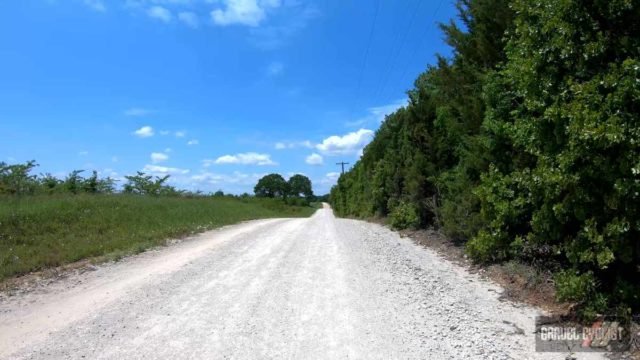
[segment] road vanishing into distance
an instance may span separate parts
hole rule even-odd
[[[534,309],[499,300],[500,288],[379,225],[359,221],[335,218],[327,205],[310,218],[257,220],[208,232],[171,245],[97,267],[92,271],[75,273],[34,290],[0,298],[0,359],[393,359],[563,359],[567,354],[534,352]]]

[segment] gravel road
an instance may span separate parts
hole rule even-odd
[[[563,359],[566,354],[535,353],[532,334],[535,309],[498,300],[500,288],[379,225],[335,218],[330,209],[324,208],[308,219],[277,219],[253,221],[202,234],[171,246],[143,253],[120,262],[100,266],[94,271],[73,275],[37,290],[0,299],[0,358],[13,359],[256,359],[260,358],[321,359]]]

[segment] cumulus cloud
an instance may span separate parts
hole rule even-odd
[[[191,176],[191,180],[196,183],[220,185],[221,184],[230,184],[253,185],[262,177],[267,174],[250,174],[239,172],[234,172],[231,174],[220,174],[208,172],[202,172],[202,173]]]
[[[147,11],[147,15],[152,18],[157,19],[163,22],[167,23],[171,21],[173,17],[172,13],[167,9],[161,6],[151,6]]]
[[[166,154],[165,153],[153,152],[150,156],[152,163],[156,164],[167,160],[169,159],[169,156]]]
[[[181,138],[186,136],[186,132],[184,131],[176,131],[175,134],[176,137]]]
[[[338,172],[328,172],[320,182],[324,185],[333,185],[336,183],[340,176],[340,173]]]
[[[307,148],[314,148],[314,144],[307,140],[304,141],[297,141],[289,142],[281,141],[283,142],[278,142],[274,145],[275,149],[279,150],[290,149],[298,148],[302,147]]]
[[[267,165],[277,165],[277,163],[272,160],[269,154],[263,154],[252,152],[246,153],[241,153],[234,155],[225,155],[218,158],[214,160],[204,160],[203,163],[205,167],[207,167],[213,164],[231,164],[254,165],[258,165],[262,166]]]
[[[187,145],[191,146],[196,145],[200,144],[199,143],[199,140],[195,139],[194,139],[187,141]]]
[[[320,155],[316,153],[312,153],[312,154],[306,157],[305,162],[310,165],[322,165],[323,163],[323,157]]]
[[[374,131],[367,129],[360,129],[357,131],[348,133],[342,136],[333,135],[323,140],[320,144],[316,145],[316,148],[322,153],[329,156],[346,155],[359,154],[362,150],[372,139],[374,135]]]
[[[189,169],[184,169],[154,165],[147,164],[143,167],[142,172],[149,173],[153,175],[173,175],[177,174],[180,175],[184,175],[189,173]]]
[[[210,13],[213,23],[220,26],[235,25],[243,25],[253,27],[257,27],[266,17],[268,11],[280,7],[282,1],[278,0],[222,0],[223,4],[223,8],[219,9],[215,9]]]
[[[188,26],[192,28],[198,28],[199,24],[199,22],[198,18],[196,14],[192,12],[182,12],[178,13],[178,19],[182,22]]]
[[[135,135],[142,138],[150,137],[154,135],[154,131],[152,127],[150,126],[144,126],[139,129],[135,131],[134,130],[134,135]]]

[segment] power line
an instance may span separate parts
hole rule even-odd
[[[358,81],[356,91],[356,99],[354,103],[355,110],[359,107],[360,97],[360,92],[362,84],[363,77],[367,62],[374,33],[377,19],[381,4],[381,0],[377,0],[377,4],[376,5],[372,24],[370,30],[369,34],[366,48],[365,53],[362,64],[360,68],[360,72],[358,77]],[[351,112],[353,114],[353,108]]]
[[[389,57],[386,57],[382,71],[383,71],[391,66],[394,53],[396,52],[396,47],[402,35],[401,27],[397,26],[400,21],[394,23],[394,27],[393,32],[395,36],[394,36],[392,41],[393,47],[388,53]],[[401,15],[405,13],[405,9],[411,11],[411,2],[408,0],[402,3],[408,5],[399,12]],[[375,92],[371,95],[376,95],[379,89],[383,79],[383,76],[378,76],[379,80],[375,88]],[[398,19],[403,19],[403,16],[399,16]]]
[[[431,29],[431,27],[430,26],[426,26],[420,38],[418,46],[415,47],[413,52],[410,58],[409,57],[409,62],[415,57],[416,57],[418,50],[422,48],[422,43],[423,45],[424,40]],[[444,0],[440,0],[437,6],[432,14],[431,19],[432,23],[435,19],[435,17],[439,10]],[[407,63],[407,64],[404,68],[404,72],[400,78],[401,82],[405,78],[409,70],[409,63]]]
[[[376,92],[375,95],[376,96],[383,94],[387,84],[390,75],[395,68],[395,65],[399,55],[401,53],[405,43],[406,43],[407,37],[416,19],[419,12],[420,6],[425,1],[419,0],[415,2],[416,5],[412,13],[409,24],[406,30],[403,34],[398,51],[393,54],[393,60],[388,68],[388,70],[383,78],[381,85]]]

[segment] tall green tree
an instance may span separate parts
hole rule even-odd
[[[544,1],[535,3],[519,0],[512,5],[518,14],[515,31],[507,47],[508,60],[504,68],[490,79],[486,90],[489,107],[485,123],[490,135],[490,149],[497,161],[483,177],[482,185],[476,192],[480,195],[486,226],[469,245],[472,254],[481,259],[494,260],[517,256],[528,260],[551,259],[569,263],[572,268],[557,279],[560,295],[569,300],[589,299],[586,310],[592,313],[603,311],[613,302],[640,307],[640,201],[640,52],[640,4],[636,1]]]
[[[288,183],[289,194],[296,197],[303,196],[308,198],[313,197],[312,184],[309,178],[305,176],[300,174],[296,174],[289,178]]]
[[[274,173],[265,176],[260,179],[254,188],[254,192],[256,196],[261,197],[275,198],[278,197],[286,198],[289,188],[287,181],[279,174]]]
[[[559,298],[581,302],[584,313],[590,315],[616,305],[621,310],[640,309],[640,177],[640,80],[640,0],[546,0],[535,2],[520,0],[462,0],[458,2],[459,19],[441,26],[453,56],[441,58],[416,79],[407,105],[387,117],[355,166],[341,177],[329,196],[337,214],[345,216],[388,216],[396,226],[437,226],[453,239],[467,243],[467,251],[475,260],[488,262],[515,259],[558,270],[556,280]]]

